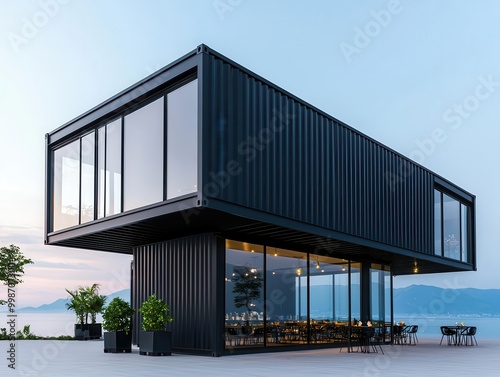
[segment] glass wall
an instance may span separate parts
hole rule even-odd
[[[124,165],[123,169],[124,183],[123,191],[124,201],[124,211],[163,201],[163,138],[164,98],[162,97],[124,117]]]
[[[97,219],[105,217],[105,163],[106,141],[106,127],[102,127],[97,130],[98,141],[97,142],[97,178],[98,182],[97,203]]]
[[[268,253],[266,256],[266,262],[267,296],[272,297],[280,296],[281,299],[278,305],[274,305],[272,310],[268,310],[268,316],[271,321],[297,321],[303,319],[307,319],[307,254],[283,249],[273,248],[268,248]]]
[[[443,193],[443,218],[444,240],[443,256],[455,259],[460,259],[460,203],[454,199]]]
[[[441,214],[442,210],[441,206],[442,198],[442,194],[439,190],[434,190],[434,220],[435,218],[434,225],[434,251],[436,255],[442,255],[442,228],[441,230],[442,225]]]
[[[225,282],[226,297],[225,306],[226,341],[226,347],[245,346],[262,346],[264,342],[264,290],[263,286],[264,260],[264,246],[234,241],[226,241],[226,259]]]
[[[167,151],[167,199],[169,199],[197,191],[197,176],[198,172],[197,168],[197,164],[198,115],[197,80],[195,80],[171,92],[167,96],[167,116],[168,120]]]
[[[350,299],[351,311],[350,316],[352,321],[360,320],[361,316],[361,263],[350,263]]]
[[[226,348],[257,346],[275,347],[273,346],[345,342],[347,338],[347,329],[352,320],[361,318],[361,264],[337,258],[266,246],[228,240],[226,244],[225,307],[225,340]],[[379,266],[373,268],[373,281],[377,294],[372,297],[373,318],[382,322],[391,320],[390,315],[391,275],[388,267]]]
[[[80,204],[79,195],[80,173],[80,139],[58,149],[54,153],[54,170],[53,187],[54,191],[53,216],[53,230],[55,231],[79,224],[79,212]]]
[[[122,164],[121,160],[122,142],[122,119],[119,118],[98,129],[97,161],[98,177],[98,209],[97,218],[101,218],[122,212],[121,211],[121,190]]]
[[[95,174],[94,176],[95,168],[95,133],[92,132],[81,139],[81,192],[80,215],[80,224],[94,220],[94,188]]]
[[[378,264],[372,264],[370,269],[371,309],[370,317],[372,322],[387,323],[391,322],[391,278],[389,267]]]
[[[108,216],[122,212],[121,203],[121,182],[122,162],[121,158],[122,140],[122,129],[121,124],[123,120],[119,119],[106,126],[106,158],[105,163],[106,167],[105,174],[105,216]]]
[[[137,208],[197,191],[198,161],[198,83],[196,79],[184,85],[126,115],[117,118],[53,152],[53,214],[52,231],[58,230],[117,214]]]
[[[435,190],[434,211],[434,224],[435,254],[454,259],[466,262],[468,261],[469,239],[469,234],[470,230],[468,226],[469,209],[468,205],[438,190]]]
[[[461,209],[461,237],[462,255],[461,257],[463,262],[468,260],[467,254],[468,256],[468,206],[467,206],[463,204],[460,205]]]

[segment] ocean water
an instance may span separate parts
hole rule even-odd
[[[461,316],[444,316],[424,317],[416,316],[412,317],[395,315],[395,322],[404,321],[406,325],[418,325],[419,327],[417,335],[420,337],[441,337],[440,326],[455,326],[456,323],[461,324],[463,321],[466,326],[476,326],[477,328],[476,338],[500,339],[500,318],[496,317],[483,317]]]
[[[74,324],[77,322],[74,314],[70,312],[67,313],[17,313],[16,322],[16,326],[17,330],[22,330],[25,325],[30,325],[30,330],[34,335],[45,336],[74,335]],[[8,319],[6,313],[0,313],[0,328],[6,328]],[[102,318],[99,314],[97,317],[97,322],[102,322]]]
[[[416,317],[401,316],[395,315],[396,322],[403,321],[408,325],[418,325],[419,329],[417,333],[418,337],[441,337],[440,326],[452,326],[456,323],[464,322],[466,326],[477,326],[477,331],[476,338],[493,338],[500,339],[500,318],[496,317],[456,317],[452,316]],[[22,330],[23,326],[30,325],[31,332],[37,335],[43,336],[74,335],[75,315],[69,312],[67,313],[17,313],[16,323],[18,330]],[[7,318],[6,313],[0,313],[0,328],[7,327]],[[97,321],[102,322],[102,317],[98,316]]]

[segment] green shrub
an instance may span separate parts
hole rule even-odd
[[[143,331],[161,331],[165,330],[166,323],[169,323],[173,321],[173,318],[167,313],[169,310],[169,306],[165,304],[163,300],[157,298],[156,294],[152,294],[147,300],[143,302],[139,311],[143,315],[142,326]]]
[[[103,328],[109,331],[124,331],[127,333],[130,331],[132,319],[134,312],[129,303],[116,296],[104,310],[102,315],[103,319]]]

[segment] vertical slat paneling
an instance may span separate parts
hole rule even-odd
[[[205,126],[211,138],[204,147],[205,161],[210,161],[209,166],[204,166],[204,185],[214,181],[209,172],[227,172],[228,161],[238,162],[239,173],[230,176],[227,183],[218,184],[220,190],[207,196],[255,209],[399,247],[424,253],[431,253],[432,216],[428,215],[432,204],[429,200],[432,189],[431,173],[351,129],[333,120],[244,71],[212,55],[211,97],[207,109],[213,122]]]
[[[207,234],[168,241],[152,245],[138,247],[133,251],[134,261],[133,292],[137,292],[133,302],[136,313],[141,303],[154,292],[170,306],[170,312],[174,320],[169,327],[172,332],[173,347],[181,349],[203,352],[212,352],[216,346],[214,343],[216,339],[212,338],[211,331],[215,320],[214,315],[217,304],[213,299],[212,289],[216,289],[214,282],[216,272],[212,270],[212,260],[217,257],[215,236]],[[134,343],[138,343],[140,326],[139,315],[135,315],[133,329]]]

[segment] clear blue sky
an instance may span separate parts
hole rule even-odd
[[[100,282],[105,293],[128,287],[130,256],[43,246],[44,135],[193,49],[204,43],[312,104],[450,180],[477,196],[477,240],[478,272],[395,277],[395,286],[403,286],[414,283],[461,287],[500,288],[497,269],[500,262],[497,239],[500,202],[496,198],[500,179],[498,138],[500,86],[499,1],[448,0],[390,1],[280,0],[32,0],[0,1],[0,245],[17,244],[33,261],[18,294],[21,306],[39,304],[65,296],[64,288]]]

